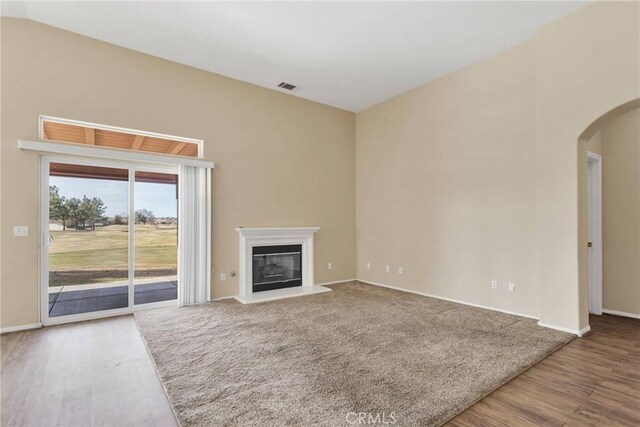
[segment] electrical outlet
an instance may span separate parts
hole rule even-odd
[[[510,292],[515,292],[515,283],[513,282],[509,282],[508,284],[508,288]]]
[[[369,262],[367,262],[367,269],[371,269],[371,263]]]
[[[398,274],[401,274],[399,275],[403,274],[403,269],[404,268],[400,267],[398,269]]]
[[[495,290],[496,288],[497,290],[498,284],[497,280],[492,280],[491,284],[491,288]]]
[[[327,266],[328,269],[331,270],[332,270],[333,267],[331,262],[329,262]]]
[[[385,266],[385,270],[387,273],[390,272],[390,267],[391,266],[387,265]]]
[[[225,281],[226,279],[226,273],[220,273],[220,281]]]
[[[13,229],[13,233],[14,237],[27,237],[29,234],[29,227],[27,226],[14,226]]]

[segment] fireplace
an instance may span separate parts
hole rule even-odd
[[[314,283],[314,234],[321,229],[317,227],[281,227],[279,228],[236,228],[239,235],[239,283],[237,300],[245,304],[268,301],[276,299],[321,293],[331,291],[331,289]]]
[[[291,245],[253,246],[253,271],[252,292],[258,292],[300,286],[302,286],[302,244]]]

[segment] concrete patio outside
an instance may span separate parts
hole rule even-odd
[[[128,304],[128,284],[113,284],[58,287],[50,290],[49,297],[49,317],[53,317],[122,308],[126,308]],[[177,280],[166,280],[166,278],[158,278],[159,281],[134,284],[134,304],[136,305],[177,299]]]

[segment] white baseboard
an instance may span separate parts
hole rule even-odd
[[[587,333],[591,330],[589,325],[582,329],[581,330],[562,327],[545,323],[539,321],[538,324],[540,326],[568,333],[581,337]]]
[[[606,309],[602,309],[602,312],[608,314],[625,317],[637,319],[640,319],[640,314],[630,313],[613,310]]]
[[[539,320],[539,318],[531,315],[516,312],[482,305],[468,302],[425,293],[401,288],[379,283],[361,279],[355,279],[368,284],[387,288],[433,298],[446,301],[479,308],[490,310],[532,319]],[[577,330],[551,325],[538,321],[539,326],[553,329],[573,334],[580,337],[590,331],[590,325],[581,330]]]
[[[213,302],[225,300],[230,299],[234,299],[238,296],[236,295],[232,295],[234,296],[229,296],[213,298],[209,300],[209,302]]]
[[[318,283],[315,283],[316,286],[321,286],[339,284],[343,283],[352,282],[357,280],[359,280],[354,278],[352,279],[345,279],[334,281]]]
[[[583,336],[589,332],[591,331],[590,325],[587,325],[587,326],[579,331],[578,336],[578,337],[582,337]]]
[[[15,332],[28,330],[41,328],[42,324],[39,322],[37,323],[29,324],[10,327],[1,328],[0,330],[0,334]]]
[[[533,316],[508,310],[501,309],[477,304],[468,302],[435,295],[411,290],[392,286],[376,282],[360,279],[355,279],[361,282],[376,286],[378,286],[395,290],[419,295],[437,299],[460,304],[489,310],[501,312],[507,314],[534,319],[538,321],[538,317]]]

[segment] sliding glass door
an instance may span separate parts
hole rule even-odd
[[[135,171],[135,224],[134,233],[135,239],[134,304],[138,305],[177,299],[177,238],[178,234],[177,219],[177,174],[171,174]]]
[[[177,171],[173,168],[166,168],[66,159],[43,159],[43,213],[43,225],[46,231],[43,246],[43,319],[83,319],[130,311],[137,305],[159,304],[177,299]]]
[[[129,196],[129,169],[102,167],[51,162],[49,166],[49,238],[48,252],[49,270],[48,274],[49,316],[55,317],[128,307],[128,259],[129,231],[126,224]]]

